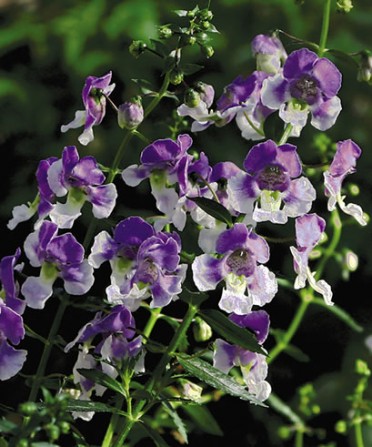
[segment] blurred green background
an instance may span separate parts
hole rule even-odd
[[[0,0],[0,136],[1,154],[0,173],[2,182],[0,210],[2,244],[1,255],[12,254],[32,226],[26,223],[12,233],[5,226],[13,206],[33,200],[36,190],[34,175],[39,160],[54,155],[59,157],[64,146],[76,144],[81,155],[94,155],[100,163],[109,165],[121,141],[122,131],[118,128],[114,112],[108,109],[106,118],[100,127],[95,128],[95,140],[87,147],[83,147],[76,141],[81,129],[60,134],[60,126],[72,120],[75,110],[82,109],[81,90],[87,75],[101,76],[111,70],[117,86],[111,97],[118,104],[138,93],[137,86],[130,79],[148,79],[156,89],[161,83],[161,63],[152,53],[135,60],[127,50],[132,39],[156,38],[157,26],[175,21],[172,9],[193,9],[196,3],[187,0]],[[352,225],[345,228],[343,246],[351,249],[360,256],[360,267],[348,283],[338,282],[340,268],[334,263],[326,273],[335,290],[335,302],[346,309],[367,328],[366,333],[356,336],[326,312],[311,311],[295,342],[312,357],[323,350],[328,359],[327,363],[318,356],[316,362],[299,368],[295,360],[284,356],[275,363],[271,371],[271,381],[275,391],[283,397],[295,397],[295,387],[307,380],[317,380],[323,396],[322,404],[331,419],[324,422],[339,446],[350,446],[350,442],[332,432],[333,423],[339,416],[333,415],[348,412],[344,395],[352,389],[353,380],[352,362],[356,355],[368,356],[362,339],[372,331],[371,277],[372,273],[371,227]],[[218,97],[225,86],[240,74],[247,75],[256,68],[250,50],[250,42],[255,35],[281,29],[302,39],[319,42],[323,0],[305,0],[301,6],[293,0],[212,0],[210,7],[214,14],[213,22],[220,32],[212,41],[216,55],[206,61],[197,49],[191,49],[188,56],[190,61],[205,67],[189,81],[199,79],[214,86]],[[356,68],[346,62],[332,58],[343,73],[344,81],[340,94],[343,110],[336,124],[328,133],[332,140],[354,139],[364,151],[356,173],[350,180],[360,185],[361,193],[354,201],[360,204],[367,213],[372,214],[372,124],[372,86],[356,81]],[[226,439],[238,446],[285,445],[274,435],[280,420],[273,414],[247,408],[246,404],[226,399],[227,406],[214,409],[224,418],[224,412],[230,407],[239,414],[233,425],[225,425]],[[328,46],[348,53],[372,48],[372,1],[359,0],[350,14],[336,13],[334,0]],[[207,131],[193,136],[196,148],[205,151],[212,163],[229,159],[240,165],[252,143],[241,139],[239,130],[233,124],[224,128],[211,128]],[[150,140],[167,137],[174,102],[166,100],[140,129]],[[295,301],[292,297],[280,296],[269,310],[274,327],[286,328]],[[315,128],[306,128],[299,142],[299,152],[306,164],[318,161],[314,146]],[[142,145],[137,141],[131,144],[126,155],[125,164],[137,162]],[[130,198],[123,197],[117,212],[127,215],[135,205]],[[276,269],[283,272],[290,269],[291,259],[286,255],[285,263],[280,256],[273,260]],[[299,47],[284,36],[283,41],[288,52]],[[273,434],[261,438],[269,425]],[[320,206],[320,212],[326,211],[324,199]],[[200,0],[199,7],[206,7],[208,2]],[[307,445],[322,445],[314,442]]]

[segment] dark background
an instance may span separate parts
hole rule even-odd
[[[76,110],[81,108],[81,91],[86,75],[100,76],[112,70],[116,88],[111,97],[118,104],[139,92],[131,79],[142,78],[152,82],[155,90],[160,84],[160,61],[149,53],[136,60],[127,52],[130,40],[156,37],[156,26],[175,20],[172,9],[192,9],[194,2],[183,0],[129,0],[123,1],[47,0],[1,1],[0,6],[0,135],[1,155],[0,172],[2,187],[0,192],[1,256],[12,254],[32,229],[31,223],[23,223],[12,232],[5,228],[13,207],[34,199],[36,192],[34,173],[40,160],[53,155],[59,157],[64,145],[76,145],[81,155],[94,155],[100,163],[109,165],[123,137],[110,108],[102,125],[95,129],[95,140],[86,148],[76,141],[81,129],[60,134],[60,125],[71,121]],[[308,421],[312,427],[323,430],[326,440],[340,447],[353,445],[353,439],[336,434],[333,423],[347,415],[349,404],[346,397],[355,387],[354,360],[359,357],[371,361],[371,357],[364,345],[364,338],[372,332],[370,294],[372,284],[371,227],[346,226],[339,249],[350,249],[359,255],[359,268],[347,282],[340,279],[340,265],[332,259],[323,276],[333,285],[335,303],[349,312],[365,329],[364,334],[356,334],[324,309],[311,307],[293,342],[312,360],[304,364],[283,353],[270,367],[269,380],[276,394],[296,408],[296,389],[307,382],[315,383],[322,414]],[[217,98],[225,86],[240,74],[249,75],[256,66],[250,51],[250,42],[256,34],[281,29],[304,40],[318,42],[321,26],[322,0],[305,1],[301,7],[292,0],[214,0],[210,5],[215,17],[213,22],[220,32],[213,41],[215,56],[206,61],[195,47],[188,54],[190,61],[204,65],[204,69],[188,82],[200,79],[215,86]],[[362,193],[357,197],[348,199],[360,204],[367,213],[371,212],[371,156],[372,86],[356,81],[356,69],[345,61],[332,59],[342,71],[344,80],[340,94],[343,110],[335,126],[326,133],[335,141],[351,138],[364,149],[355,174],[347,180],[358,184]],[[225,434],[224,439],[194,434],[189,444],[194,446],[211,443],[215,446],[268,446],[293,445],[293,440],[287,443],[276,436],[278,428],[287,422],[272,411],[255,408],[242,401],[226,397],[210,406]],[[333,6],[328,46],[348,53],[371,48],[372,4],[367,0],[359,0],[349,15],[336,13]],[[206,152],[212,164],[229,158],[240,166],[252,143],[241,139],[239,130],[233,124],[221,129],[213,128],[193,136],[195,148]],[[140,213],[153,204],[145,185],[137,192],[118,184],[122,195],[112,221],[134,213]],[[298,297],[281,289],[274,302],[266,307],[274,328],[286,329],[298,304]],[[150,140],[167,136],[174,102],[166,100],[140,129]],[[44,335],[48,333],[50,321],[57,303],[51,301],[43,312],[27,310],[25,317],[29,325]],[[316,163],[319,157],[314,148],[315,129],[308,127],[296,142],[304,163]],[[273,246],[270,268],[279,274],[293,275],[287,246]],[[27,397],[27,390],[22,390],[20,378],[0,385],[0,394],[7,404]],[[61,334],[69,341],[88,317],[74,311],[68,312]],[[32,374],[41,349],[40,344],[25,341],[25,347],[32,346],[33,352],[25,366],[25,373]],[[126,154],[125,165],[136,162],[143,145],[133,140]],[[89,434],[92,445],[106,423],[104,419],[101,424],[81,424]],[[61,360],[56,357],[51,359],[54,371],[71,370],[74,359]],[[76,226],[77,234],[82,237],[90,217],[89,211]],[[306,438],[305,446],[321,446],[323,441],[314,436]],[[283,41],[288,52],[299,47],[283,36]],[[320,214],[326,211],[326,201],[321,199],[318,205]],[[280,234],[284,231],[268,225],[266,231]],[[366,445],[372,441],[371,429],[366,435]],[[269,339],[266,348],[273,346]]]

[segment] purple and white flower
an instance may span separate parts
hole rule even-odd
[[[66,125],[61,125],[61,132],[66,132],[66,131],[84,126],[84,130],[77,140],[83,145],[87,145],[94,139],[93,130],[93,126],[99,125],[102,121],[106,112],[106,96],[109,96],[115,87],[115,84],[110,84],[112,75],[112,73],[110,72],[101,77],[88,76],[82,91],[82,97],[85,110],[76,111],[74,120]]]
[[[276,293],[278,288],[275,275],[262,265],[269,260],[269,247],[266,241],[244,225],[239,223],[218,235],[215,248],[215,256],[204,254],[196,257],[192,266],[194,281],[200,291],[214,290],[221,281],[226,282],[219,303],[219,307],[226,312],[242,315],[250,313],[253,305],[262,306],[272,300]]]
[[[260,401],[266,400],[269,396],[271,392],[271,386],[266,380],[268,369],[266,359],[263,354],[255,353],[249,351],[238,346],[232,345],[221,339],[217,339],[215,343],[214,362],[214,367],[227,374],[235,365],[240,367],[249,392]],[[262,310],[252,312],[246,315],[239,315],[233,314],[228,318],[240,327],[247,328],[255,332],[258,341],[261,345],[267,337],[270,323],[268,314]]]
[[[292,52],[288,57],[283,67],[283,71],[265,80],[263,84],[261,99],[265,106],[275,110],[279,110],[279,115],[284,122],[291,124],[295,127],[301,128],[305,126],[309,111],[311,112],[311,125],[320,130],[326,130],[333,126],[342,108],[340,99],[336,96],[341,86],[341,74],[335,65],[326,58],[320,58],[313,52],[304,48]]]
[[[88,262],[95,268],[99,268],[103,262],[110,261],[112,270],[111,283],[107,290],[108,297],[110,302],[123,303],[133,311],[138,308],[142,300],[150,296],[152,296],[151,307],[162,307],[177,299],[177,295],[181,292],[181,285],[185,277],[187,265],[179,265],[181,248],[180,239],[177,233],[166,233],[160,232],[156,233],[152,226],[139,217],[130,217],[120,222],[115,228],[113,238],[106,232],[101,232],[96,236]]]
[[[360,148],[356,143],[349,139],[337,143],[337,150],[329,169],[324,173],[325,187],[325,194],[328,198],[328,210],[330,211],[334,210],[337,203],[342,211],[349,215],[353,216],[359,224],[365,226],[367,222],[363,214],[362,208],[358,205],[351,203],[346,205],[344,201],[345,197],[341,192],[342,184],[346,176],[355,172],[356,168],[356,160],[360,157],[362,152]]]
[[[270,36],[261,34],[259,34],[252,40],[251,47],[253,55],[256,56],[257,70],[266,72],[270,74],[274,74],[278,73],[281,68],[281,64],[286,60],[287,54],[280,39],[274,35]]]
[[[71,233],[66,233],[58,236],[58,229],[57,225],[49,221],[44,221],[39,229],[29,235],[25,240],[24,249],[32,267],[41,267],[40,277],[29,276],[23,284],[21,290],[22,294],[25,298],[28,306],[36,309],[40,309],[44,308],[46,300],[53,294],[53,284],[58,277],[62,278],[66,292],[72,295],[83,295],[90,289],[94,282],[93,269],[84,258],[84,248],[75,238]]]
[[[6,380],[12,377],[20,371],[27,357],[27,351],[16,349],[11,345],[18,345],[24,337],[25,332],[21,315],[23,313],[25,305],[23,301],[18,298],[18,286],[15,281],[14,276],[14,271],[21,266],[15,266],[21,254],[19,248],[14,255],[4,257],[0,262],[0,280],[2,284],[2,289],[0,293],[0,380]]]
[[[243,164],[246,171],[240,172],[228,180],[228,191],[232,208],[242,213],[251,214],[255,201],[256,203],[253,213],[253,220],[257,222],[266,221],[283,224],[287,222],[288,217],[295,217],[305,214],[310,210],[316,195],[315,189],[307,178],[300,176],[302,172],[302,165],[295,146],[288,143],[278,146],[271,139],[252,147],[245,159]]]
[[[307,281],[314,290],[321,294],[328,305],[333,305],[332,298],[332,291],[330,286],[325,280],[318,280],[315,278],[316,272],[312,272],[308,264],[309,262],[309,256],[314,247],[318,244],[325,229],[326,224],[324,219],[314,213],[312,214],[307,214],[296,219],[295,223],[296,239],[297,248],[292,246],[290,249],[294,259],[294,269],[298,276],[296,278],[294,285],[294,289],[300,289],[305,287]]]
[[[144,355],[141,355],[142,347],[142,336],[136,336],[135,325],[135,321],[130,311],[123,304],[112,308],[107,315],[102,312],[97,313],[93,320],[83,326],[76,338],[65,347],[65,352],[68,352],[74,345],[79,344],[79,352],[78,357],[73,369],[74,383],[79,385],[81,392],[78,399],[89,400],[93,390],[97,396],[101,396],[105,391],[106,387],[94,383],[80,374],[78,369],[99,369],[114,379],[118,374],[116,366],[123,362],[131,359],[135,359],[134,372],[143,372],[143,367]],[[89,421],[93,416],[94,412],[83,413],[77,412],[72,415]],[[97,357],[99,356],[103,361],[98,362]],[[98,335],[99,339],[95,339]]]

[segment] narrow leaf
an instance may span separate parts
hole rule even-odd
[[[96,383],[112,390],[124,396],[125,396],[125,391],[121,384],[111,377],[101,371],[94,369],[78,369],[79,374]]]
[[[176,411],[169,402],[163,400],[162,405],[165,409],[172,419],[179,433],[183,439],[186,444],[188,444],[188,436],[186,430],[186,428],[182,420]]]
[[[0,433],[8,433],[15,432],[18,426],[14,423],[6,419],[1,419],[0,422]]]
[[[215,419],[212,414],[207,407],[201,405],[193,404],[188,405],[184,405],[182,408],[183,411],[188,414],[188,415],[197,426],[201,430],[206,433],[217,436],[223,436],[223,432]]]
[[[177,358],[182,367],[193,376],[216,389],[220,390],[227,394],[237,397],[243,400],[246,400],[261,406],[265,406],[264,404],[253,397],[246,389],[246,388],[239,384],[231,377],[215,368],[207,362],[199,358],[188,356],[184,355],[177,355]]]
[[[349,314],[344,310],[336,305],[330,306],[325,303],[323,299],[318,298],[314,298],[313,303],[325,308],[336,316],[342,321],[346,324],[352,329],[357,332],[363,332],[364,328],[360,325],[354,320],[350,314]]]
[[[226,316],[219,311],[212,309],[205,309],[198,312],[199,314],[212,328],[216,332],[226,340],[252,352],[256,352],[267,355],[265,351],[259,344],[254,334],[247,329],[239,326],[230,321]]]
[[[193,201],[204,211],[211,216],[220,221],[225,223],[229,226],[232,226],[232,218],[229,212],[224,206],[217,202],[213,200],[206,198],[202,197],[198,197],[192,198],[188,197],[188,199]]]
[[[188,63],[190,64],[186,64],[181,67],[184,74],[187,75],[191,75],[196,73],[205,67],[201,66],[203,65],[194,64]]]
[[[67,411],[72,412],[88,412],[92,411],[97,412],[115,413],[119,414],[126,415],[126,413],[114,407],[109,406],[103,403],[99,402],[80,400],[69,400],[67,407]]]

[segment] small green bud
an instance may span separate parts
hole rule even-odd
[[[207,33],[203,32],[201,32],[197,34],[196,37],[199,43],[205,43],[209,41],[209,37]]]
[[[170,38],[173,34],[172,30],[166,25],[159,27],[158,32],[159,38],[162,39],[166,39]]]
[[[184,47],[189,45],[191,46],[195,44],[197,40],[195,36],[187,34],[184,34],[181,36],[180,45]]]
[[[372,56],[370,52],[366,50],[360,53],[360,57],[359,68],[357,76],[357,80],[361,82],[367,82],[371,81],[372,77]]]
[[[347,187],[349,194],[355,197],[359,195],[360,194],[360,190],[359,186],[353,183],[349,183],[347,186]]]
[[[136,58],[137,58],[146,50],[147,46],[143,41],[135,40],[137,41],[132,41],[132,42],[129,47],[129,50],[130,54]]]
[[[71,428],[69,423],[66,421],[61,421],[59,424],[60,429],[62,433],[62,434],[66,434],[69,433],[70,429]]]
[[[193,327],[193,333],[194,337],[197,342],[201,342],[208,341],[212,336],[212,330],[210,326],[203,320],[201,318],[197,317],[195,320]]]
[[[187,12],[187,17],[191,19],[193,19],[195,16],[195,11],[193,10],[191,10]]]
[[[203,9],[199,11],[198,16],[202,21],[211,21],[213,19],[213,15],[212,11],[211,11],[207,9]]]
[[[186,90],[184,98],[184,102],[188,107],[193,108],[198,106],[200,102],[200,94],[195,90],[191,88],[190,88]]]
[[[210,29],[211,25],[210,22],[205,20],[206,21],[202,21],[200,24],[200,27],[205,30],[206,30]]]
[[[28,416],[30,416],[36,412],[38,408],[35,402],[26,402],[19,405],[19,411],[25,415]]]
[[[278,430],[278,436],[282,439],[284,440],[288,440],[292,435],[292,431],[289,427],[285,426],[281,426]]]
[[[58,439],[60,435],[60,428],[57,426],[53,424],[47,424],[49,425],[45,426],[45,430],[47,434],[51,441],[54,441]]]
[[[366,376],[370,376],[371,373],[366,362],[362,361],[364,360],[357,359],[356,362],[355,366],[355,370],[357,374]]]
[[[352,9],[353,7],[352,0],[338,0],[336,5],[337,7],[337,11],[340,12],[345,13],[349,13]]]
[[[16,447],[28,447],[29,445],[29,443],[27,439],[21,439],[21,441],[20,439],[16,445]]]
[[[335,430],[337,433],[344,434],[347,432],[347,422],[343,420],[339,420],[336,424],[335,426]]]
[[[169,76],[170,82],[174,85],[178,85],[181,83],[182,83],[184,77],[183,72],[176,68],[171,71]]]
[[[201,45],[201,50],[204,55],[208,58],[212,57],[214,53],[214,50],[212,46],[208,45],[203,45],[202,47]]]

